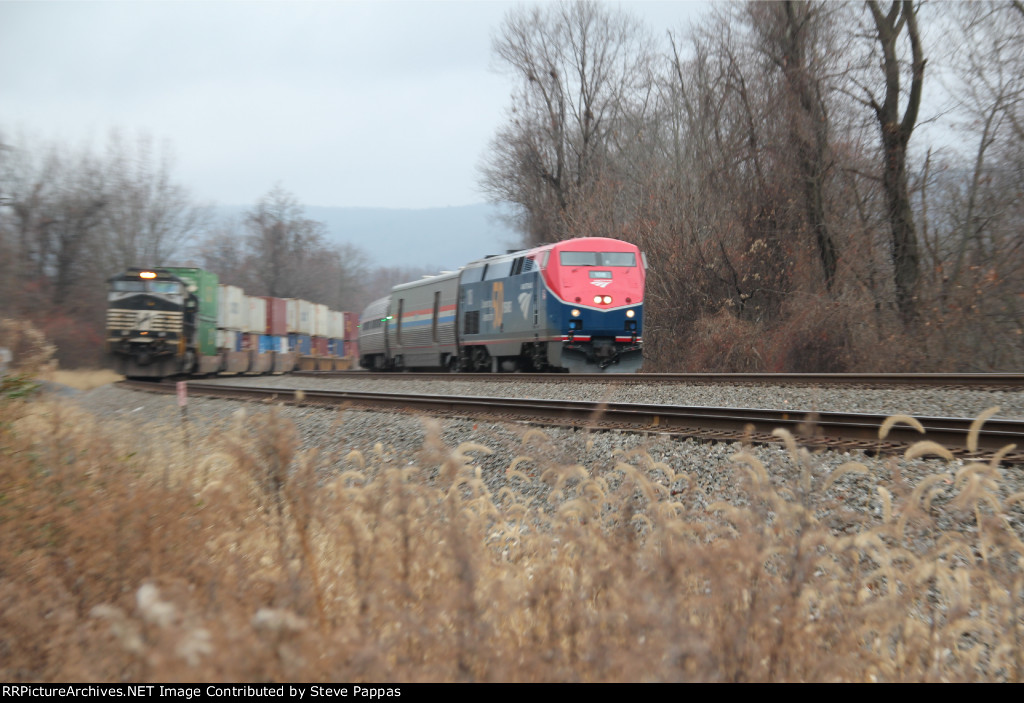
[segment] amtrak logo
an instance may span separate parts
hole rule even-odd
[[[611,284],[612,280],[591,280],[590,283],[603,289],[604,288]]]
[[[523,317],[526,318],[528,314],[531,298],[532,297],[530,293],[520,293],[517,298]]]

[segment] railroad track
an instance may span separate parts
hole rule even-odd
[[[768,374],[746,373],[649,373],[627,374],[603,373],[575,374],[525,373],[503,374],[475,373],[431,373],[378,372],[362,370],[341,370],[337,371],[298,371],[293,374],[334,378],[387,379],[413,378],[420,380],[479,380],[484,382],[507,381],[555,382],[646,383],[729,384],[797,385],[804,386],[846,386],[875,388],[896,386],[923,387],[974,390],[1011,390],[1024,391],[1024,374],[1006,373],[951,374],[939,373],[925,373],[903,374],[894,373],[872,374],[863,373],[843,374],[832,373],[812,374],[780,373]]]
[[[788,430],[804,446],[837,449],[860,449],[887,454],[901,452],[916,441],[929,440],[942,446],[958,457],[986,459],[1011,444],[1017,445],[1001,459],[1006,464],[1024,464],[1024,421],[992,418],[976,430],[977,451],[967,451],[973,418],[916,417],[924,433],[903,422],[893,425],[882,440],[879,434],[888,417],[881,414],[655,405],[557,400],[313,390],[298,391],[248,386],[236,386],[188,381],[189,394],[241,400],[336,407],[340,406],[442,415],[484,417],[498,420],[594,429],[670,434],[686,437],[726,441],[779,442],[773,431],[779,427]],[[175,393],[174,383],[123,381],[124,386],[150,392]]]

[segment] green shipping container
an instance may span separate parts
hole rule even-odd
[[[197,322],[198,350],[201,356],[213,356],[217,355],[216,323],[218,307],[218,278],[216,274],[199,268],[173,267],[162,267],[184,281],[199,300],[199,312]]]

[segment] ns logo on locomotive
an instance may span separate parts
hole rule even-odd
[[[636,372],[642,364],[642,324],[646,261],[636,245],[609,238],[585,237],[473,261],[461,269],[393,287],[391,294],[368,305],[361,316],[359,343],[361,365],[368,369],[447,369],[454,371]]]

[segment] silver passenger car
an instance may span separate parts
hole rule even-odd
[[[397,286],[392,291],[386,330],[391,359],[396,368],[454,368],[457,362],[456,324],[458,299],[459,272],[447,272],[414,282]]]
[[[371,302],[363,311],[360,317],[359,328],[359,342],[360,364],[363,368],[370,370],[380,370],[388,368],[388,356],[387,321],[390,295]]]

